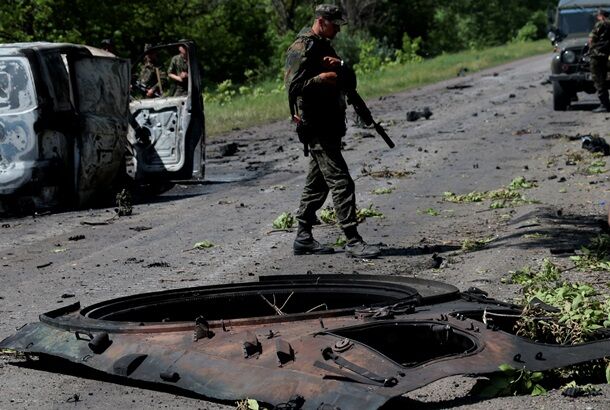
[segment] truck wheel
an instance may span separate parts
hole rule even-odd
[[[565,111],[569,107],[571,99],[570,95],[558,81],[553,81],[553,107],[555,111]]]

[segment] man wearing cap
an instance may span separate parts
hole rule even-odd
[[[316,213],[323,205],[330,191],[332,196],[337,219],[347,238],[346,255],[361,258],[374,258],[380,255],[380,248],[366,244],[358,233],[356,212],[355,185],[341,152],[341,140],[346,132],[346,105],[345,96],[338,84],[341,80],[337,73],[343,63],[329,42],[340,32],[340,28],[345,22],[341,8],[335,5],[323,4],[315,8],[315,20],[311,29],[305,29],[300,32],[296,40],[288,49],[285,67],[285,83],[294,120],[297,124],[298,137],[305,145],[305,149],[311,153],[308,173],[296,217],[299,223],[297,235],[293,245],[295,255],[310,254],[326,254],[335,252],[333,248],[322,245],[313,238],[312,227],[317,221]]]
[[[607,66],[610,53],[610,22],[608,19],[610,13],[602,9],[598,9],[596,16],[597,21],[589,36],[590,62],[590,67],[593,80],[598,97],[601,105],[592,111],[597,113],[604,112],[610,112],[610,101],[606,81],[608,70]]]

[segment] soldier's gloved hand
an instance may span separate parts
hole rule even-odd
[[[330,85],[336,85],[338,76],[336,72],[329,71],[331,72],[325,72],[321,73],[318,75],[319,81],[320,83]]]
[[[341,66],[341,61],[339,58],[328,56],[324,57],[323,56],[322,63],[323,67],[328,69],[337,68]]]

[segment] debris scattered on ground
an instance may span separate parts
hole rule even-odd
[[[132,215],[133,211],[133,203],[131,193],[126,189],[122,189],[116,196],[116,202],[117,208],[114,210],[119,217]]]
[[[151,226],[136,226],[135,227],[131,227],[128,229],[138,232],[149,230],[153,229],[152,228]]]
[[[372,204],[367,208],[361,208],[356,211],[356,215],[359,222],[363,222],[366,218],[371,217],[380,218],[384,218],[384,214],[377,210],[376,210]]]
[[[512,207],[521,205],[537,203],[537,201],[525,198],[519,191],[523,189],[529,189],[537,186],[535,182],[526,180],[525,177],[515,177],[507,187],[495,190],[478,192],[474,191],[467,194],[459,195],[452,192],[444,192],[443,197],[444,201],[456,203],[464,203],[481,202],[487,200],[491,200],[490,209],[497,209],[504,208],[508,206]]]
[[[467,252],[472,252],[480,250],[486,247],[490,243],[495,239],[492,236],[491,238],[477,239],[465,239],[462,243],[461,247],[462,251]]]
[[[65,293],[61,295],[61,298],[64,299],[71,298],[75,297],[75,294],[67,293]]]
[[[526,128],[528,129],[521,129],[514,132],[513,135],[517,136],[528,135],[533,133],[534,132],[532,129]]]
[[[48,267],[52,265],[53,263],[54,262],[49,262],[44,264],[38,265],[37,264],[36,268],[40,269]]]
[[[328,224],[334,224],[337,222],[336,215],[334,208],[330,207],[325,207],[327,208],[323,208],[320,212],[320,220],[325,223]]]
[[[193,249],[207,249],[215,246],[214,245],[214,244],[208,240],[204,240],[196,243],[193,245]]]
[[[340,235],[336,240],[333,246],[341,248],[345,246],[347,243],[347,239],[345,235]]]
[[[229,143],[219,146],[218,152],[221,157],[232,156],[236,154],[239,150],[238,144],[234,142],[230,143]]]
[[[377,188],[372,191],[372,193],[376,195],[391,194],[394,190],[394,188]]]
[[[544,379],[543,372],[532,372],[525,369],[517,369],[507,364],[503,364],[499,366],[499,371],[490,375],[488,379],[484,379],[478,380],[471,392],[472,395],[484,398],[488,398],[529,394],[532,396],[537,396],[546,394],[546,389],[539,384]]]
[[[560,133],[552,133],[554,134],[550,134],[542,135],[541,138],[544,139],[566,139],[572,141],[578,140],[582,138],[583,137],[579,134],[573,135],[568,135]]]
[[[144,259],[139,259],[134,257],[130,257],[125,260],[124,264],[139,264],[144,262]]]
[[[610,154],[610,147],[604,138],[598,136],[590,135],[582,136],[581,141],[582,139],[582,148],[595,153],[599,152],[606,156]]]
[[[272,225],[274,229],[285,230],[291,229],[296,223],[295,217],[289,212],[283,212],[274,220]]]
[[[424,213],[431,216],[437,216],[441,213],[433,208],[429,208],[426,210],[422,212]]]
[[[428,120],[433,114],[429,107],[425,107],[422,111],[409,111],[406,113],[406,117],[407,121],[412,122],[419,120],[419,119],[424,118]]]
[[[452,90],[459,90],[469,88],[473,87],[472,86],[472,84],[467,84],[461,83],[463,84],[458,84],[445,87],[447,88],[445,89]]]
[[[77,241],[85,239],[85,235],[76,235],[68,238],[69,241]]]
[[[379,171],[373,171],[370,167],[364,166],[361,170],[361,176],[369,176],[375,178],[402,178],[415,173],[411,171],[401,170],[392,170],[385,168]]]
[[[575,380],[561,387],[561,395],[574,398],[581,397],[586,397],[600,395],[602,394],[601,389],[594,386],[590,384],[582,385],[578,385]]]
[[[145,266],[146,268],[163,267],[165,268],[170,267],[170,264],[166,262],[154,262]]]

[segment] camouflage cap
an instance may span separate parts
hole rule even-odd
[[[610,17],[610,13],[609,11],[602,8],[599,8],[597,11],[596,15],[601,15],[607,18]]]
[[[321,17],[335,24],[339,25],[343,25],[347,23],[344,17],[343,12],[340,6],[335,5],[331,4],[319,4],[315,9],[315,17]]]

